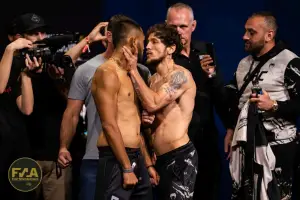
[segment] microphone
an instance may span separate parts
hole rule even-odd
[[[80,34],[76,32],[77,33],[71,34],[58,34],[48,35],[48,37],[42,40],[38,41],[37,41],[33,44],[41,45],[52,46],[61,46],[66,45],[72,42],[77,42],[79,40]]]

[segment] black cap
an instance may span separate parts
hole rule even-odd
[[[36,14],[32,13],[26,13],[16,18],[15,23],[16,23],[15,28],[16,33],[20,33],[20,34],[24,33],[37,29],[43,29],[47,27],[47,26],[43,18],[42,18]]]

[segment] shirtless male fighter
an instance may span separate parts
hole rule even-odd
[[[156,24],[148,30],[147,37],[148,43],[146,47],[147,55],[147,65],[156,67],[156,72],[150,79],[150,89],[143,81],[136,68],[137,56],[132,54],[128,48],[124,47],[124,54],[128,62],[128,70],[136,92],[140,99],[145,110],[151,114],[155,114],[155,119],[152,125],[152,141],[155,152],[157,156],[156,168],[160,177],[160,181],[158,187],[158,199],[192,199],[197,171],[198,159],[196,150],[190,140],[188,134],[188,127],[191,120],[193,111],[196,91],[196,85],[190,72],[186,69],[174,63],[172,56],[181,51],[182,47],[179,34],[174,28],[165,24]]]
[[[112,38],[115,49],[110,59],[103,64],[97,69],[93,79],[92,88],[92,92],[100,119],[102,123],[103,133],[100,133],[97,144],[99,151],[99,160],[96,185],[95,199],[100,200],[109,200],[113,199],[117,200],[142,199],[152,200],[152,190],[149,175],[153,178],[157,180],[157,175],[155,169],[153,168],[149,154],[145,151],[144,142],[141,138],[140,131],[141,119],[139,107],[139,100],[134,90],[133,85],[126,69],[127,63],[122,48],[126,46],[135,54],[142,56],[143,49],[144,35],[140,26],[132,20],[123,20],[112,27]]]

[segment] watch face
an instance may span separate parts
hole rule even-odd
[[[275,101],[274,100],[273,109],[275,112],[278,108],[278,103]]]

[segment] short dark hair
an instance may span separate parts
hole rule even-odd
[[[112,38],[114,47],[116,48],[123,43],[128,36],[133,32],[131,31],[142,31],[142,29],[140,25],[138,23],[131,19],[127,20],[124,20],[120,21],[117,23],[113,24],[112,29]]]
[[[278,27],[277,22],[275,17],[271,12],[267,11],[261,11],[259,12],[253,13],[250,17],[250,18],[255,17],[263,17],[265,20],[265,22],[269,28],[273,29],[276,34]]]
[[[154,35],[160,39],[162,43],[169,47],[173,45],[177,46],[176,47],[174,54],[178,54],[182,51],[183,47],[180,36],[177,30],[172,26],[165,23],[160,23],[162,24],[155,24],[154,26],[150,27],[147,33],[147,38],[153,33]]]
[[[116,14],[118,15],[114,15],[109,19],[107,29],[108,31],[112,31],[112,28],[115,23],[119,23],[120,21],[129,20],[129,21],[132,20],[132,19],[126,16],[121,14]]]

